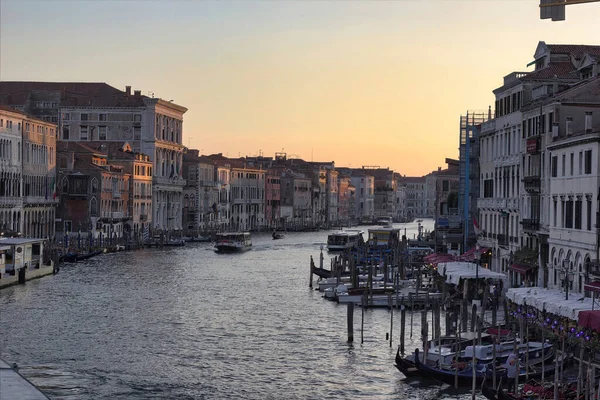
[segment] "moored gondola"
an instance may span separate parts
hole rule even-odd
[[[484,379],[481,389],[483,396],[490,400],[498,400],[498,390],[490,387],[488,385],[488,379]],[[500,380],[500,384],[501,386],[501,382]]]

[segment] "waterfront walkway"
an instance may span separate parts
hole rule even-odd
[[[4,361],[0,359],[0,399],[15,400],[49,400],[49,398],[35,386]]]

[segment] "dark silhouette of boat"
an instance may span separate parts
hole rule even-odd
[[[68,252],[60,257],[59,256],[59,261],[62,262],[66,262],[73,263],[78,261],[82,261],[103,253],[103,251],[101,250],[91,252],[87,253],[69,252]]]

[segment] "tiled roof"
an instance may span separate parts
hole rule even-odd
[[[600,46],[592,45],[582,45],[560,44],[546,44],[551,53],[558,54],[568,54],[573,56],[576,58],[581,58],[587,53],[593,55],[600,55]]]
[[[60,93],[61,100],[61,106],[84,107],[135,107],[144,106],[143,100],[145,96],[128,95],[124,92],[105,83],[77,82],[36,82],[14,81],[2,81],[0,84],[0,101],[9,104],[24,104],[30,97],[32,92],[39,92],[46,91]]]
[[[523,80],[537,80],[550,79],[555,76],[558,78],[572,78],[576,79],[575,68],[570,62],[552,62],[547,66],[538,70],[529,73],[521,78]]]
[[[588,101],[593,102],[597,102],[600,97],[600,76],[597,77],[574,86],[569,89],[562,92],[557,95],[556,98],[564,102],[573,101],[583,102]]]

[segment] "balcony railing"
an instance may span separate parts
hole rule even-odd
[[[121,191],[119,190],[113,190],[112,195],[113,198],[121,198]]]
[[[534,219],[525,219],[521,220],[521,222],[523,230],[530,231],[535,231],[539,230],[539,228],[540,224],[538,220]]]
[[[539,191],[541,186],[541,181],[540,176],[528,176],[523,178],[524,187],[526,191]]]
[[[148,215],[146,214],[140,214],[139,216],[139,220],[142,221],[140,222],[147,221],[148,217]]]

